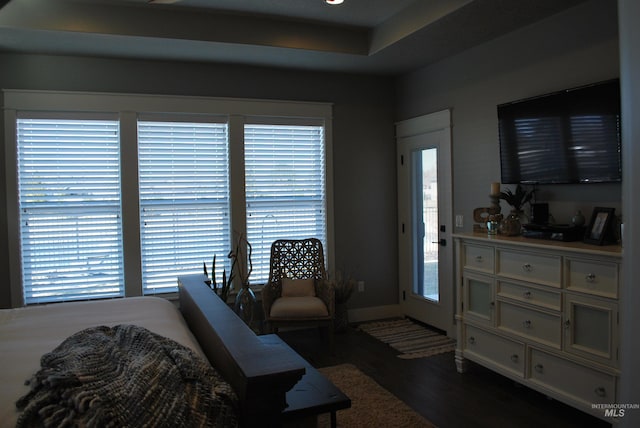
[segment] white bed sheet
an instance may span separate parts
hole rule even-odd
[[[30,389],[24,384],[40,367],[41,356],[57,347],[62,341],[73,334],[86,328],[102,325],[113,326],[120,324],[134,324],[166,337],[170,338],[204,356],[199,344],[188,328],[178,309],[168,300],[156,297],[134,297],[99,301],[62,303],[16,309],[0,310],[0,427],[14,426],[19,414],[14,403]]]

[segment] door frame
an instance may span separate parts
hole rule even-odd
[[[455,298],[454,246],[451,238],[453,226],[451,140],[451,111],[447,109],[396,123],[396,132],[398,171],[398,237],[399,299],[401,311],[405,315],[443,330],[452,338],[456,335],[454,314]],[[440,298],[438,302],[412,296],[413,277],[412,254],[413,244],[411,182],[411,173],[407,169],[411,164],[406,145],[408,138],[430,135],[440,138],[438,154],[438,191],[439,225],[444,225],[445,230],[439,232],[439,238],[446,240],[446,246],[440,246],[439,255],[439,288]]]

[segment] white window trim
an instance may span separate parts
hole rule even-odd
[[[20,250],[17,166],[16,123],[18,114],[79,112],[114,113],[119,115],[121,123],[121,173],[123,182],[137,182],[137,146],[136,123],[138,116],[144,114],[208,115],[228,117],[229,123],[231,183],[243,183],[244,179],[244,169],[238,159],[243,160],[242,127],[232,126],[242,123],[250,116],[252,121],[259,117],[281,118],[285,120],[317,120],[325,124],[327,231],[326,262],[330,270],[334,263],[333,173],[332,104],[312,102],[156,95],[87,92],[13,90],[3,90],[4,106],[7,211],[11,301],[12,308],[24,306],[22,288]],[[139,212],[137,186],[122,186],[125,271],[125,295],[129,297],[143,294],[140,265]],[[232,201],[232,230],[244,230],[246,219],[245,198],[233,198],[245,192],[232,185],[230,190]]]
[[[325,155],[324,150],[324,128],[321,123],[301,122],[279,123],[275,120],[267,121],[260,121],[248,119],[244,124],[245,172],[250,175],[245,177],[245,192],[250,191],[244,198],[248,213],[247,218],[246,234],[253,246],[254,262],[254,274],[250,280],[252,284],[264,283],[268,280],[269,268],[270,244],[273,240],[286,238],[299,239],[314,237],[319,238],[326,246],[326,191],[324,177],[319,177],[316,173],[324,170]],[[292,183],[292,187],[285,190],[284,199],[277,201],[278,196],[272,193],[272,185],[279,186],[284,179]],[[272,175],[266,176],[262,170],[271,166],[277,168]],[[289,168],[289,161],[303,168]],[[273,157],[274,150],[283,156]],[[316,222],[322,217],[321,224]],[[318,216],[318,209],[323,213]],[[266,187],[263,180],[269,183]]]
[[[24,294],[29,303],[116,297],[124,294],[121,207],[120,142],[118,117],[112,114],[88,118],[84,114],[75,113],[56,118],[19,116],[18,160],[20,181],[19,198],[22,202],[20,207],[21,255],[29,260],[21,267],[26,280]],[[49,248],[51,237],[62,233],[65,237]],[[61,156],[54,159],[44,154],[50,150],[58,151]],[[79,160],[76,156],[79,149],[88,155]],[[88,174],[85,159],[95,165]],[[91,135],[88,140],[78,141],[78,135]],[[51,176],[53,170],[59,171],[61,175]],[[55,224],[48,224],[56,216]],[[77,184],[69,181],[73,176]],[[97,196],[104,192],[106,197]],[[78,252],[82,247],[87,250]]]

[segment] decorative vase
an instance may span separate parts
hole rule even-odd
[[[582,214],[580,210],[578,210],[572,219],[572,224],[575,226],[583,226],[585,223],[585,218],[583,214]]]
[[[334,327],[334,331],[340,333],[346,332],[349,324],[348,313],[347,307],[346,303],[336,303],[335,310]]]
[[[509,236],[515,236],[520,235],[521,231],[521,227],[522,227],[520,219],[520,212],[516,211],[517,210],[512,210],[508,216],[504,219],[501,225],[501,230],[502,234]]]
[[[239,291],[236,297],[234,309],[236,314],[251,328],[253,329],[254,321],[254,310],[256,302],[256,298],[254,293],[251,289],[247,283]]]

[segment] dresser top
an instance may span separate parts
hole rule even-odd
[[[532,238],[528,238],[521,236],[490,235],[486,233],[460,233],[458,234],[452,234],[454,238],[477,241],[485,243],[501,243],[529,248],[564,250],[585,254],[615,257],[622,257],[622,245],[597,245],[589,244],[579,241],[567,242]]]

